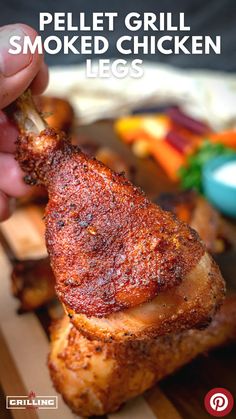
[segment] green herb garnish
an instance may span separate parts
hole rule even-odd
[[[179,171],[181,186],[184,189],[194,189],[201,193],[203,192],[202,183],[202,169],[206,162],[218,156],[235,154],[235,151],[227,147],[220,143],[213,143],[208,140],[205,140],[194,154],[189,156],[187,160],[187,164],[185,167],[181,167]]]

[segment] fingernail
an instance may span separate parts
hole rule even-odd
[[[12,76],[22,70],[29,65],[32,59],[32,55],[30,52],[26,54],[21,53],[17,54],[11,54],[8,52],[10,48],[14,48],[10,44],[10,38],[13,36],[19,36],[20,40],[16,42],[23,47],[23,42],[25,34],[21,28],[12,26],[6,26],[0,29],[0,72],[3,76],[7,77]]]

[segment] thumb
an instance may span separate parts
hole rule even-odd
[[[33,55],[30,51],[25,54],[21,53],[16,55],[12,55],[8,51],[11,47],[10,42],[10,38],[15,35],[20,36],[21,40],[18,42],[23,46],[24,38],[25,36],[29,36],[32,41],[36,38],[37,32],[29,26],[22,24],[17,24],[13,25],[7,25],[0,28],[0,105],[0,109],[4,108],[16,99],[23,91],[27,89],[41,69],[43,65],[43,55],[36,52]]]

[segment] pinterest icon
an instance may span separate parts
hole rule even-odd
[[[234,400],[232,395],[227,389],[223,388],[214,388],[207,393],[204,400],[205,407],[208,413],[216,417],[223,417],[227,415],[232,411],[234,404]]]

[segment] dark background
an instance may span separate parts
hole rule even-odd
[[[212,53],[208,55],[165,55],[157,54],[143,57],[151,61],[167,63],[181,67],[211,69],[230,71],[236,71],[236,0],[161,0],[157,1],[151,0],[113,0],[108,2],[100,0],[64,0],[50,1],[44,0],[40,1],[30,0],[1,0],[0,17],[0,25],[19,22],[26,23],[38,29],[38,22],[39,12],[72,12],[74,17],[75,24],[79,12],[86,12],[89,14],[96,11],[115,11],[119,13],[119,21],[117,20],[115,33],[109,33],[110,48],[108,53],[101,58],[109,57],[114,58],[118,56],[115,47],[115,42],[119,36],[125,35],[126,31],[123,25],[124,16],[129,12],[134,11],[140,12],[144,11],[161,12],[170,12],[174,13],[185,12],[185,23],[191,27],[191,32],[185,32],[181,35],[211,35],[209,36],[221,35],[222,39],[222,55],[216,55]],[[86,58],[92,58],[92,56],[85,56],[72,54],[68,55],[61,54],[54,55],[47,55],[46,59],[49,65],[53,65],[79,63],[83,62]],[[130,33],[136,35],[154,35],[158,36],[158,32],[151,32],[151,33],[139,31]],[[53,27],[49,25],[42,35],[45,37],[53,34]],[[64,36],[66,32],[57,32],[56,36]],[[98,35],[109,35],[99,31]],[[133,57],[131,56],[124,56],[125,60]],[[76,33],[71,32],[67,34],[71,36]],[[160,32],[161,37],[166,33]],[[92,33],[87,32],[83,34],[88,35]],[[171,32],[170,36],[177,33]]]

